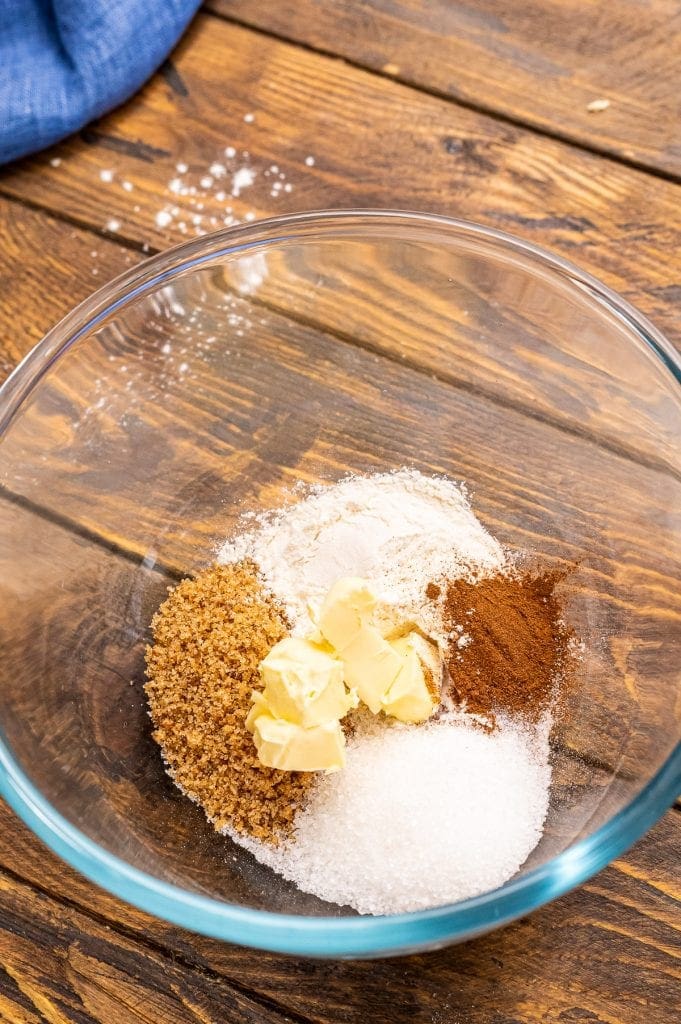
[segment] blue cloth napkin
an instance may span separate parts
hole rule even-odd
[[[201,0],[0,0],[0,164],[50,145],[118,105],[134,93],[163,61],[194,15]]]

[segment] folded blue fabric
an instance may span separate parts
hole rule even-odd
[[[201,0],[0,0],[0,164],[47,146],[73,132],[131,96],[162,62],[187,26]]]

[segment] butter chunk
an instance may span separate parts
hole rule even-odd
[[[359,697],[374,714],[382,709],[382,699],[395,680],[402,667],[402,660],[381,634],[374,621],[377,599],[366,580],[354,577],[347,577],[336,582],[329,592],[322,607],[318,624],[321,635],[336,651],[343,663],[346,684],[357,691]]]
[[[383,711],[403,722],[416,724],[427,720],[439,704],[439,687],[441,668],[439,656],[432,646],[419,633],[412,633],[391,642],[391,646],[401,660],[402,666],[400,672],[382,700]]]
[[[360,698],[374,714],[382,711],[405,722],[417,723],[428,719],[439,703],[439,684],[441,672],[439,656],[432,645],[415,631],[393,640],[387,640],[375,622],[377,599],[367,580],[350,577],[339,580],[329,591],[320,613],[318,626],[320,634],[336,651],[343,663],[346,684],[356,690]]]
[[[342,656],[348,646],[352,644],[364,626],[373,623],[373,617],[376,606],[376,597],[365,579],[354,577],[347,577],[339,580],[332,586],[323,603],[318,623],[319,631],[332,647]]]
[[[384,696],[394,683],[402,668],[403,659],[381,635],[376,626],[363,626],[353,641],[343,652],[346,683],[356,691],[359,697],[375,715],[382,709]]]
[[[342,717],[357,704],[356,694],[347,694],[344,682],[343,664],[330,651],[307,639],[288,637],[277,643],[260,664],[261,677],[264,685],[263,698],[272,716],[308,728]]]
[[[259,759],[264,766],[285,771],[325,771],[330,772],[342,769],[345,764],[345,739],[339,720],[329,721],[309,729],[262,712],[253,722],[253,736]]]

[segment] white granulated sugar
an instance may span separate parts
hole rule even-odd
[[[314,166],[315,162],[315,158],[313,156],[309,155],[305,158],[305,164],[308,166]]]
[[[231,193],[233,197],[238,197],[243,189],[252,186],[255,179],[255,173],[250,167],[242,167],[234,173],[232,180],[232,188]]]
[[[337,773],[320,777],[302,810],[295,817],[293,837],[277,848],[228,832],[261,861],[304,890],[331,902],[352,907],[364,914],[399,913],[449,904],[499,887],[515,874],[541,837],[549,799],[548,722],[531,729],[506,722],[489,734],[459,716],[447,715],[422,727],[380,725],[348,741],[346,767]]]
[[[404,608],[423,629],[438,637],[438,612],[424,596],[428,582],[502,568],[507,563],[502,547],[485,530],[472,511],[464,489],[449,480],[405,469],[392,473],[347,478],[334,485],[316,489],[303,501],[257,518],[255,528],[224,544],[218,558],[225,563],[251,557],[260,567],[266,584],[285,606],[295,633],[304,634],[312,628],[310,609],[317,610],[334,581],[345,576],[362,576],[371,580],[382,603],[397,610]]]
[[[120,229],[121,225],[120,221],[115,218],[110,218],[107,222],[105,226],[107,231],[114,233]]]
[[[262,252],[257,252],[252,255],[243,257],[234,265],[233,274],[235,284],[240,293],[246,295],[255,295],[268,276],[267,256]]]
[[[100,178],[102,182],[109,183],[113,181],[114,174],[113,170],[107,169],[102,169],[100,172]]]
[[[233,159],[236,154],[236,150],[233,146],[229,146],[224,149],[225,156],[229,159]]]
[[[245,123],[249,124],[254,123],[255,119],[255,115],[252,113],[248,113],[246,114],[245,114],[243,119]]]
[[[158,227],[161,228],[167,227],[171,223],[172,219],[172,214],[168,211],[162,210],[157,213],[155,217],[155,222]]]
[[[601,112],[607,110],[610,106],[610,100],[604,98],[600,98],[594,100],[587,104],[586,108],[588,112],[592,113],[595,112]]]

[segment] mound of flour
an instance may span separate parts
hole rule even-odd
[[[431,602],[425,600],[425,588],[429,582],[503,568],[506,562],[502,546],[488,534],[472,512],[464,487],[449,480],[405,469],[392,473],[350,477],[332,485],[316,488],[301,502],[258,516],[248,531],[225,543],[218,556],[223,563],[249,558],[258,564],[268,587],[285,607],[296,634],[309,632],[313,615],[334,582],[344,576],[361,576],[370,579],[382,603],[404,613],[433,636],[438,632]]]

